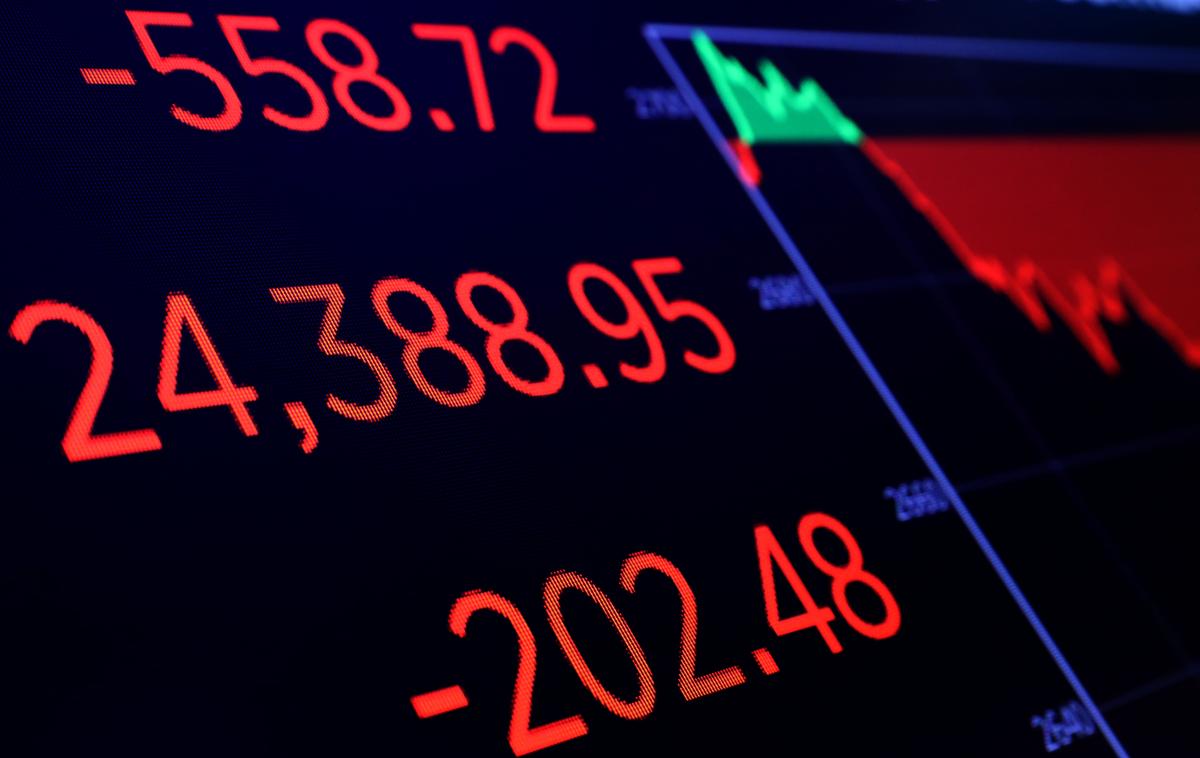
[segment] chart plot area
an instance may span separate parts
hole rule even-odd
[[[721,51],[706,33],[696,29],[691,41],[737,134],[738,150],[744,165],[754,160],[746,154],[757,144],[845,144],[855,146],[903,192],[913,207],[927,218],[967,270],[980,281],[1005,294],[1040,331],[1052,329],[1050,311],[1070,328],[1100,368],[1111,373],[1121,367],[1103,324],[1125,324],[1132,310],[1164,339],[1190,367],[1200,368],[1200,305],[1192,293],[1200,278],[1200,260],[1194,255],[1200,235],[1200,137],[1176,134],[1060,136],[1056,135],[868,136],[843,112],[815,79],[807,76],[794,85],[769,58],[761,58],[755,72]]]
[[[1105,331],[1104,323],[1125,324],[1132,310],[1158,333],[1190,367],[1200,368],[1200,304],[1193,295],[1200,273],[1195,247],[1200,235],[1200,139],[1193,136],[1113,137],[889,138],[865,142],[864,153],[899,186],[916,208],[929,218],[968,270],[981,281],[1006,294],[1039,330],[1051,329],[1050,310],[1068,326],[1100,367],[1112,373],[1120,369],[1120,362]]]
[[[1143,451],[1177,450],[1180,461],[1196,453],[1200,415],[1192,412],[1200,365],[1200,311],[1193,295],[1199,280],[1200,112],[1176,94],[1194,83],[1200,61],[1177,50],[1034,42],[679,25],[650,27],[646,35],[765,223],[802,275],[809,269],[862,351],[886,381],[1022,588],[1033,587],[1028,598],[1118,735],[1154,717],[1167,703],[1190,709],[1196,638],[1189,588],[1172,578],[1192,562],[1187,540],[1160,528],[1174,522],[1191,478],[1189,467],[1153,466]],[[1077,634],[1069,627],[1096,606],[1114,601],[1140,610],[1099,633]],[[1094,485],[1105,476],[1141,483],[1147,499]],[[1194,745],[1197,737],[1182,725],[1167,736],[1173,745]],[[1154,748],[1149,743],[1129,746],[1133,754]]]

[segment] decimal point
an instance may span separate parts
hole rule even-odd
[[[594,364],[586,364],[581,368],[590,384],[595,388],[603,388],[608,386],[609,382],[600,367]]]
[[[752,651],[752,655],[756,663],[762,672],[769,676],[776,674],[780,670],[778,665],[771,653],[766,648],[760,648]]]
[[[439,131],[446,132],[454,131],[456,127],[450,115],[445,110],[438,108],[430,108],[429,115],[435,126]]]

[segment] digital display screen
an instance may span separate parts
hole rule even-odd
[[[0,509],[1,682],[8,695],[0,751],[10,756],[133,756],[1200,755],[1200,627],[1195,479],[1200,432],[1200,13],[1188,0],[587,4],[270,2],[55,5],[17,0],[1,9],[4,274],[0,279],[3,505]]]

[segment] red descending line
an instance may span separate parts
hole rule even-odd
[[[729,144],[738,162],[739,175],[744,183],[756,187],[760,185],[762,177],[762,172],[750,145],[740,138],[729,139]]]
[[[864,139],[861,150],[895,184],[941,236],[970,273],[999,292],[1005,293],[1037,328],[1047,332],[1052,326],[1047,307],[1066,323],[1096,362],[1112,374],[1121,368],[1102,323],[1126,323],[1131,309],[1162,336],[1189,366],[1200,368],[1200,202],[1200,137],[1073,137],[931,138]]]

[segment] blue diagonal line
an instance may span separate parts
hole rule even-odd
[[[1115,753],[1122,758],[1128,758],[1128,754],[982,530],[906,413],[761,191],[752,184],[742,181],[742,186],[810,290],[924,463],[947,495],[964,524],[1076,694],[1092,716]],[[667,49],[657,25],[647,25],[643,35],[734,174],[740,177],[739,162],[716,122],[679,66]],[[720,30],[705,30],[713,40],[721,39]],[[666,30],[677,32],[685,27],[671,26]],[[689,38],[692,28],[688,28],[685,38]]]

